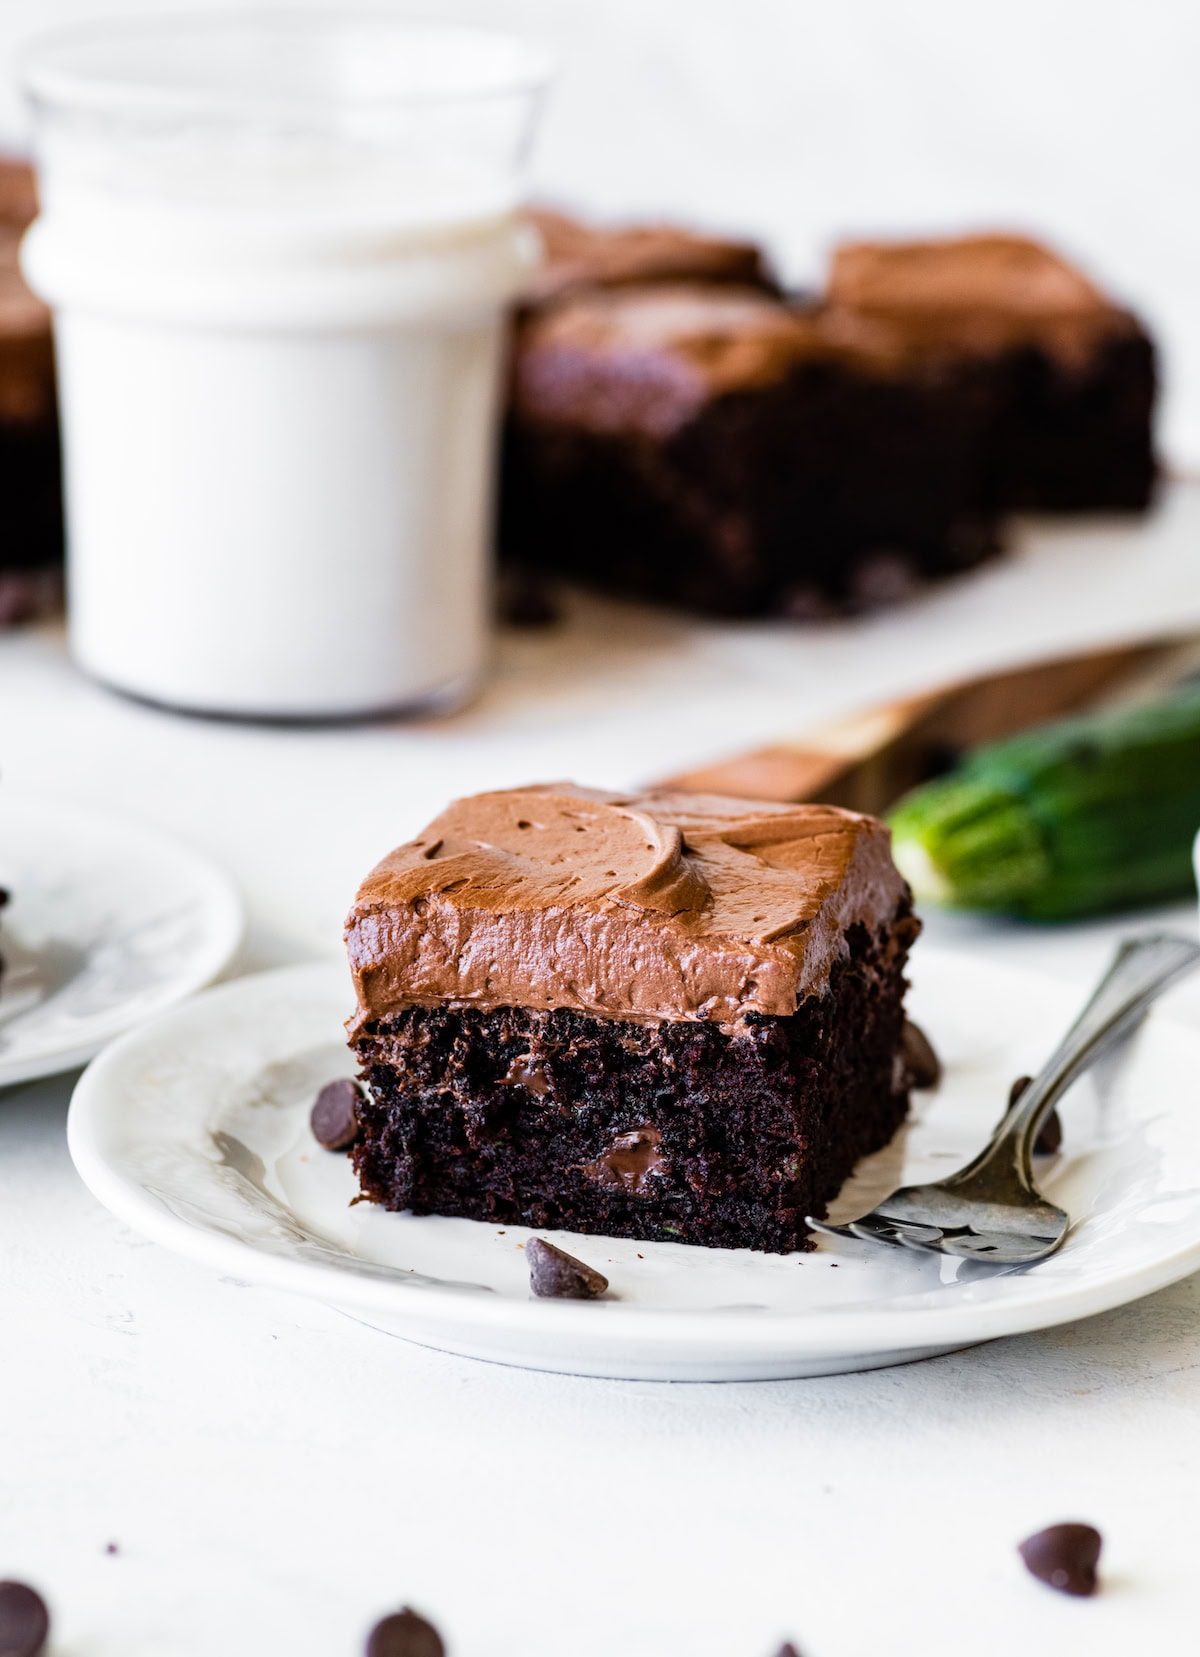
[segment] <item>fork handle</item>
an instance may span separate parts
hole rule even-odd
[[[1200,963],[1200,944],[1169,934],[1152,934],[1125,941],[1085,1007],[1044,1066],[1007,1112],[985,1149],[953,1178],[953,1184],[987,1173],[1013,1173],[1026,1190],[1032,1189],[1032,1147],[1041,1124],[1067,1088],[1105,1052],[1139,1023],[1152,1002],[1167,986]]]

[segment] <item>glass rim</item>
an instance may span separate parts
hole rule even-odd
[[[19,80],[26,98],[49,107],[124,116],[170,110],[199,115],[261,114],[267,111],[363,113],[393,109],[469,105],[495,99],[531,97],[544,90],[556,70],[552,53],[514,33],[470,24],[447,23],[360,6],[344,7],[323,6],[126,16],[43,31],[27,40],[19,55]],[[172,81],[168,73],[156,81],[123,76],[119,69],[99,71],[62,62],[81,49],[175,41],[190,37],[281,38],[353,32],[372,29],[400,37],[440,38],[505,48],[512,56],[507,71],[478,77],[477,81],[358,95],[335,91],[249,92]]]

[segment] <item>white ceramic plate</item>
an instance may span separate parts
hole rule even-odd
[[[1065,1152],[1045,1172],[1044,1189],[1076,1219],[1063,1250],[1037,1267],[999,1273],[978,1264],[824,1239],[814,1254],[785,1256],[550,1234],[611,1278],[611,1298],[593,1302],[538,1301],[529,1294],[522,1246],[529,1232],[468,1221],[389,1214],[362,1203],[347,1158],[320,1150],[307,1129],[308,1108],[319,1085],[351,1070],[339,1027],[350,1001],[345,970],[335,963],[273,972],[213,989],[123,1038],[96,1060],[77,1086],[69,1118],[69,1146],[81,1175],[101,1202],[145,1234],[216,1269],[314,1296],[389,1332],[458,1353],[544,1369],[614,1377],[709,1379],[787,1377],[880,1366],[1079,1318],[1144,1294],[1200,1267],[1200,1033],[1152,1017],[1120,1056],[1074,1090],[1064,1106]],[[834,1217],[852,1216],[896,1184],[949,1172],[980,1144],[1001,1112],[1012,1078],[1035,1068],[1078,1008],[1070,991],[969,960],[917,948],[911,1006],[946,1061],[942,1089],[917,1097],[915,1118],[888,1149],[863,1164],[837,1205]]]
[[[0,954],[6,963],[0,983],[0,1088],[86,1064],[107,1042],[208,984],[234,955],[242,932],[241,904],[229,880],[203,857],[155,832],[61,804],[10,797],[6,792],[0,803],[0,885],[10,892],[10,903],[0,913]]]

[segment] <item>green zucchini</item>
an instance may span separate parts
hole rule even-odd
[[[1072,718],[973,751],[957,769],[905,796],[890,814],[895,859],[919,900],[1033,919],[1060,920],[1180,898],[1194,891],[1192,844],[1200,825],[1200,685],[1189,684],[1167,697],[1127,709]]]

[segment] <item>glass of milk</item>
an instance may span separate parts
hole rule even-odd
[[[460,705],[481,682],[490,631],[489,541],[506,310],[536,255],[518,214],[521,163],[549,71],[542,53],[502,36],[363,13],[309,12],[152,18],[46,36],[25,57],[42,207],[22,250],[27,280],[54,308],[65,453],[70,641],[77,662],[101,682],[157,704],[213,715],[304,720],[432,711]]]

